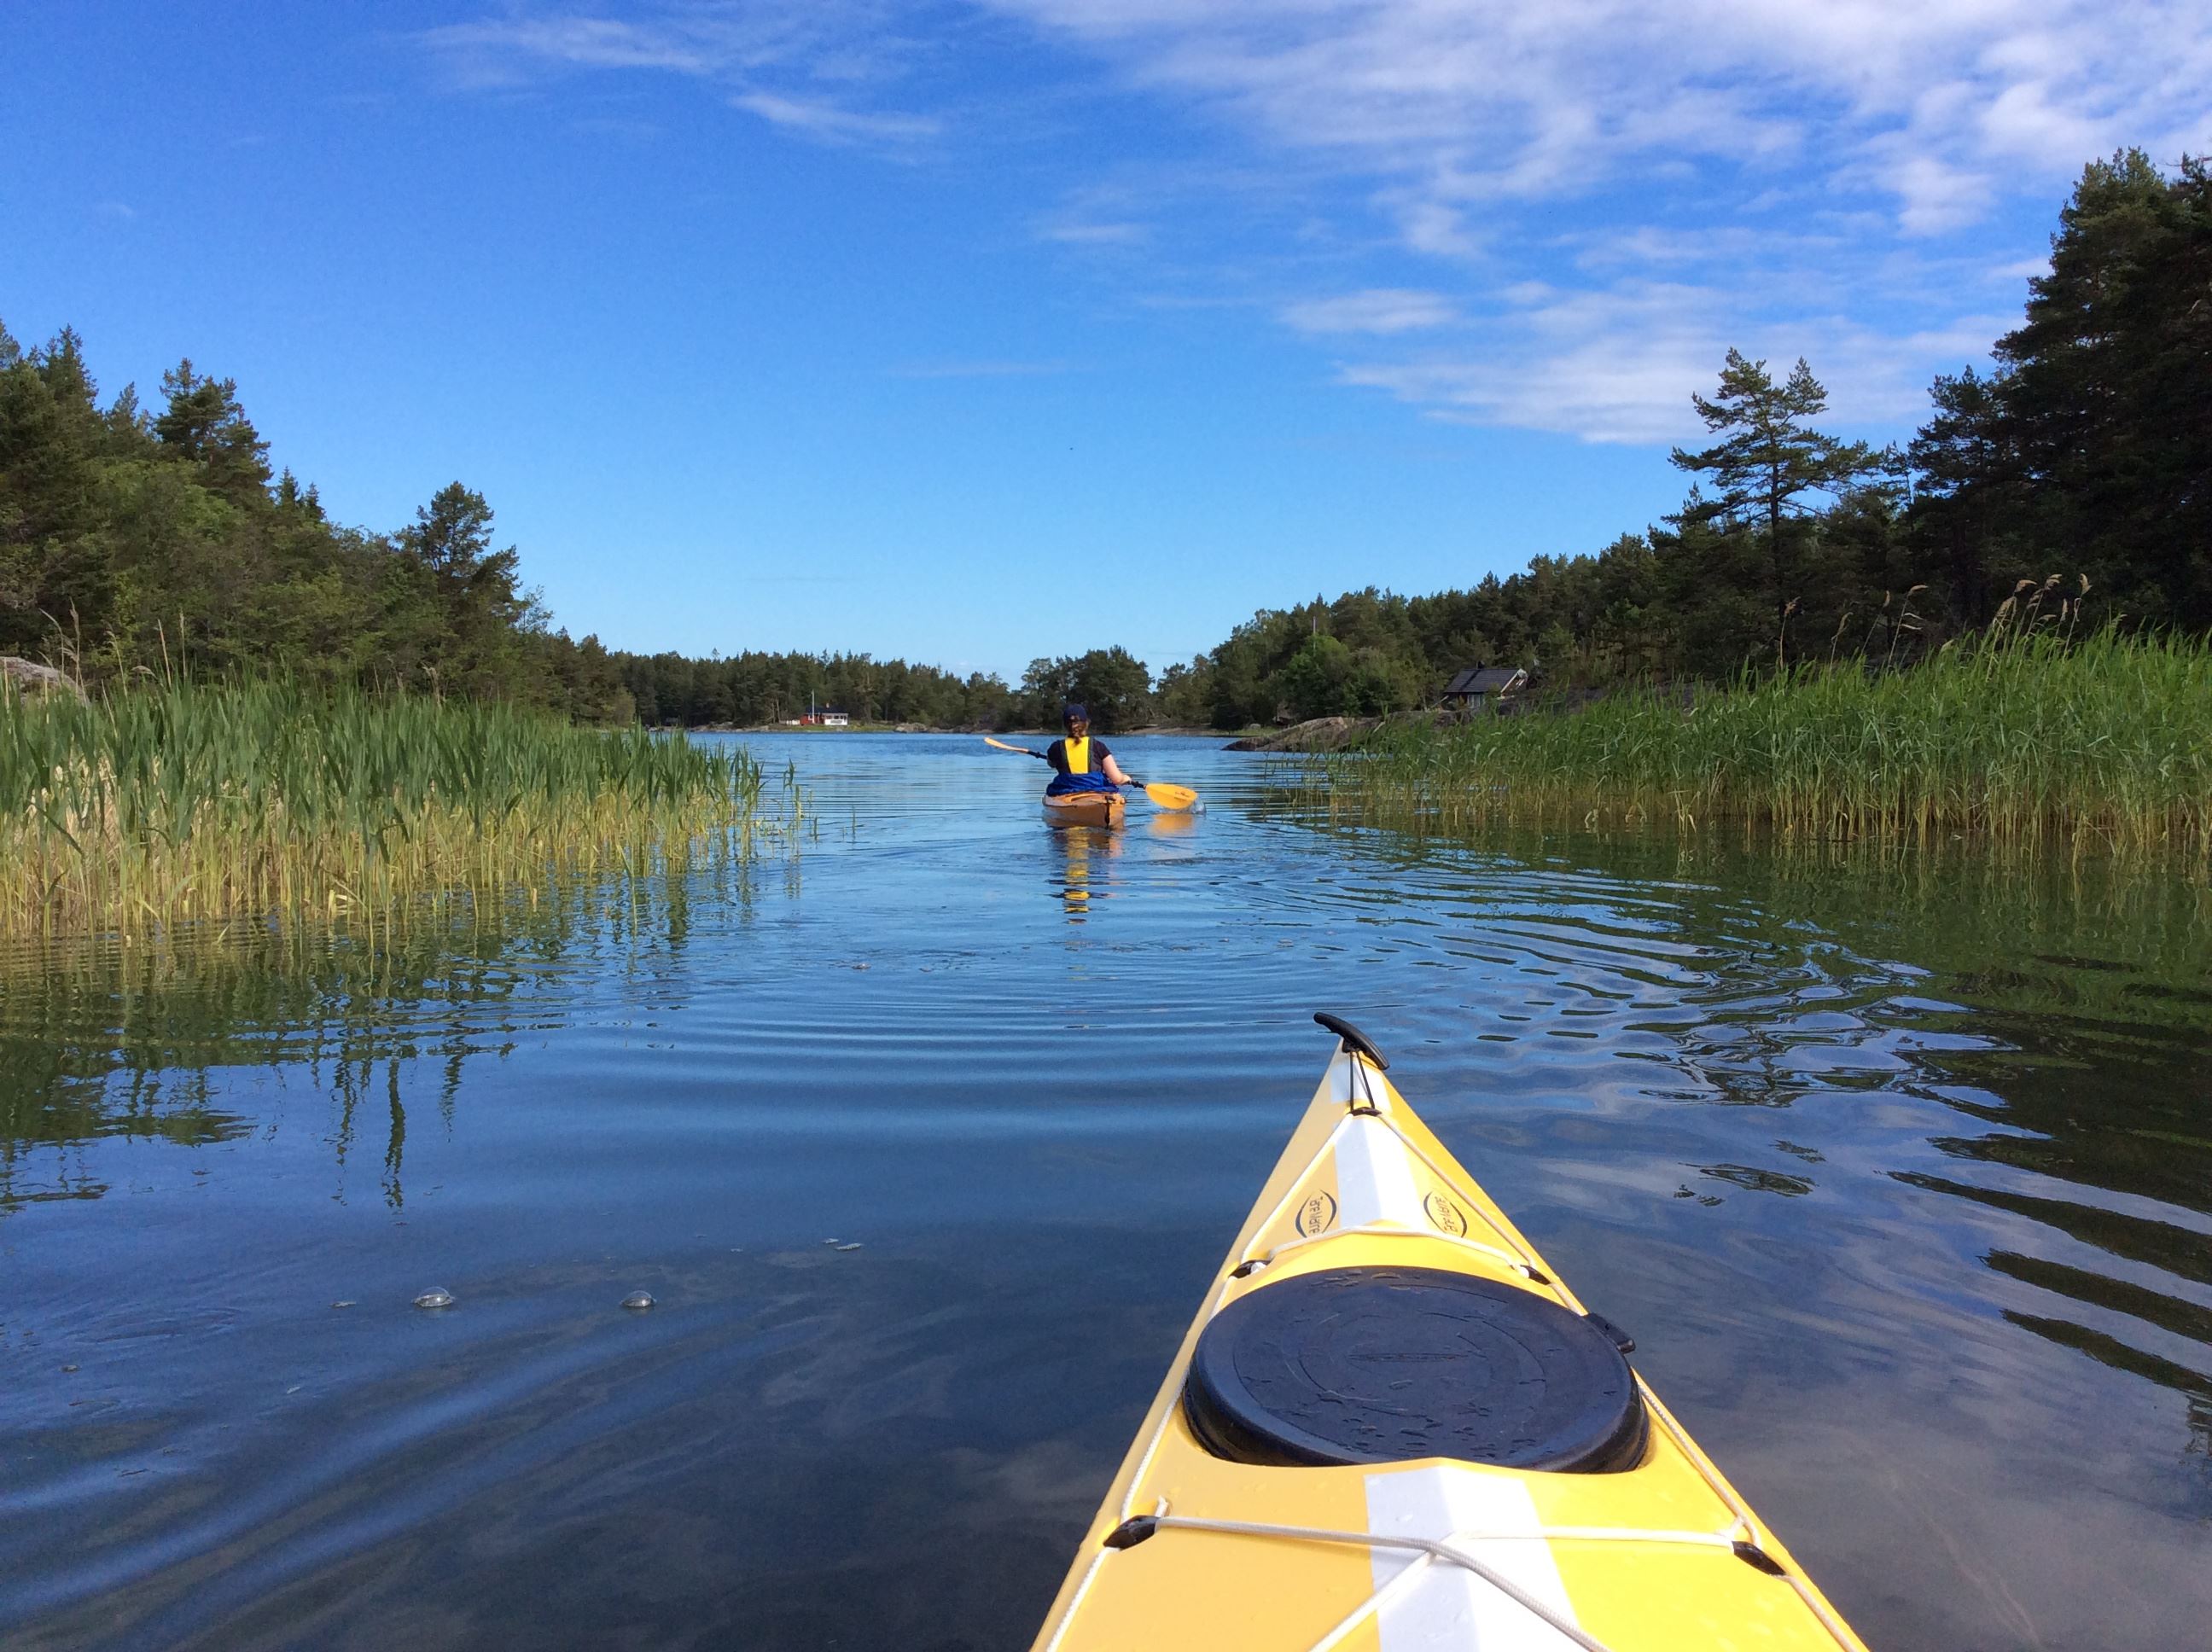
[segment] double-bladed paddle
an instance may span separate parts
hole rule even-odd
[[[1198,802],[1198,793],[1190,787],[1168,783],[1146,783],[1136,780],[1132,775],[1131,784],[1139,787],[1153,804],[1165,810],[1180,811],[1192,809]],[[992,737],[983,737],[988,744],[1000,750],[1032,756],[1042,761],[1049,761],[1046,753],[1033,749],[1001,741]]]

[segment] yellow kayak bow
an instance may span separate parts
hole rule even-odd
[[[1337,1017],[1316,1017],[1340,1036],[1339,1050],[1210,1290],[1036,1640],[1036,1652],[1711,1652],[1866,1651],[1861,1641],[1626,1360],[1634,1343],[1587,1310],[1395,1090],[1371,1043]]]

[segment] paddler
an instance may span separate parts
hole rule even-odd
[[[1119,795],[1119,787],[1139,784],[1124,772],[1104,744],[1091,736],[1087,708],[1080,702],[1070,702],[1063,706],[1062,720],[1065,734],[1041,754],[1056,772],[1045,790],[1048,796],[1082,792],[1102,792]]]

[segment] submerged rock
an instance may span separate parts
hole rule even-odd
[[[441,1287],[434,1286],[416,1297],[413,1305],[419,1309],[432,1309],[447,1308],[453,1304],[454,1299],[452,1294]]]
[[[621,1308],[631,1310],[643,1310],[652,1309],[655,1304],[655,1298],[647,1291],[640,1289],[630,1293],[622,1300]]]

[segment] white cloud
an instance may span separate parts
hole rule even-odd
[[[2055,203],[2087,160],[2131,142],[2202,149],[2212,143],[2212,15],[2198,0],[1565,0],[1537,9],[1515,0],[982,0],[1095,53],[1141,93],[1208,118],[1321,191],[1352,178],[1406,254],[1462,266],[1481,287],[1427,295],[1480,342],[1465,351],[1391,355],[1389,329],[1328,325],[1328,310],[1293,305],[1281,319],[1301,334],[1372,333],[1374,355],[1337,365],[1340,382],[1384,391],[1431,416],[1559,431],[1595,441],[1661,442],[1695,434],[1690,392],[1709,389],[1729,345],[1789,361],[1804,353],[1828,381],[1838,423],[1905,423],[1924,410],[1928,380],[1981,354],[2015,317],[1990,313],[1990,269],[2019,245],[1966,239],[2010,201]]]
[[[634,20],[519,8],[497,18],[431,28],[417,37],[452,85],[461,89],[510,88],[565,73],[623,71],[681,75],[729,85],[731,106],[802,137],[832,143],[874,143],[896,149],[937,135],[943,123],[932,115],[870,106],[870,94],[902,78],[920,47],[890,25],[894,9],[883,0],[759,0],[735,6],[709,3],[657,4]]]
[[[1887,171],[1891,185],[1901,203],[1899,217],[1899,228],[1908,234],[1922,235],[1940,234],[1974,222],[1984,213],[1993,191],[1984,177],[1954,167],[1927,155],[1909,155]]]
[[[679,33],[598,18],[515,16],[503,21],[449,25],[428,30],[420,37],[456,84],[468,88],[504,87],[522,82],[533,73],[557,67],[587,69],[654,69],[697,73],[710,66],[714,57]]]
[[[836,142],[869,141],[899,143],[933,137],[940,131],[940,123],[928,117],[872,113],[848,109],[821,100],[801,100],[766,93],[746,93],[732,97],[732,106],[774,124],[817,138]]]
[[[1440,214],[1472,201],[1577,193],[1689,161],[1753,175],[1779,161],[1816,168],[1844,185],[1886,189],[1908,228],[1954,223],[2006,189],[2061,183],[2092,154],[2174,131],[2202,148],[2211,133],[2212,13],[2197,0],[2135,0],[2118,7],[2086,0],[1564,0],[1540,7],[1502,0],[981,0],[1109,56],[1135,85],[1199,101],[1276,145],[1356,154],[1425,210],[1404,214],[1409,243],[1431,236]]]
[[[1022,39],[1024,70],[1048,62],[1076,95],[1096,100],[1101,75],[1143,105],[1146,156],[1040,180],[1015,213],[1037,240],[1098,252],[1109,279],[1139,271],[1156,306],[1250,305],[1258,291],[1334,294],[1279,306],[1285,329],[1368,355],[1337,366],[1343,383],[1384,391],[1431,416],[1565,432],[1595,441],[1657,442],[1694,434],[1688,393],[1709,386],[1729,344],[1787,362],[1804,353],[1831,385],[1838,422],[1911,418],[1930,375],[1978,355],[2015,318],[1989,313],[2024,255],[2009,208],[2056,203],[2085,161],[2132,142],[2164,158],[2212,146],[2212,7],[2185,0],[655,0],[621,18],[532,9],[517,9],[422,36],[456,84],[498,86],[587,71],[689,76],[794,137],[902,152],[993,142],[994,118],[1054,91],[965,76],[960,120],[926,96],[949,38],[1001,46],[1028,34],[1068,50],[1041,59]],[[1448,325],[1477,343],[1445,354],[1419,337]]]
[[[1460,319],[1455,306],[1449,300],[1436,293],[1398,288],[1372,288],[1331,298],[1293,303],[1282,309],[1281,319],[1294,331],[1308,334],[1364,333],[1385,336],[1448,325]]]
[[[1078,246],[1131,246],[1143,243],[1151,238],[1150,226],[1132,221],[1054,220],[1037,224],[1034,230],[1039,240]]]
[[[1491,319],[1479,352],[1404,362],[1342,366],[1338,376],[1345,384],[1379,388],[1440,418],[1555,431],[1599,442],[1656,443],[1685,435],[1689,392],[1713,378],[1725,344],[1716,344],[1717,313],[1725,307],[1725,295],[1712,289],[1664,283],[1631,283],[1599,292],[1561,293],[1528,285],[1515,290],[1504,313]]]
[[[1480,239],[1468,228],[1462,210],[1437,199],[1410,198],[1399,193],[1385,197],[1385,203],[1397,219],[1404,243],[1413,251],[1441,258],[1464,260],[1475,259],[1482,251]]]
[[[1336,377],[1346,385],[1382,390],[1438,419],[1553,431],[1600,443],[1655,444],[1689,440],[1699,431],[1690,396],[1712,391],[1726,350],[1733,345],[1783,371],[1801,355],[1809,357],[1830,393],[1830,420],[1841,427],[1876,426],[1909,420],[1923,410],[1929,380],[1982,353],[2009,319],[1984,313],[1893,337],[1836,315],[1797,316],[1783,322],[1747,317],[1741,292],[1697,284],[1630,280],[1600,290],[1564,291],[1529,282],[1503,294],[1504,307],[1481,321],[1479,349],[1397,362],[1340,364]]]

